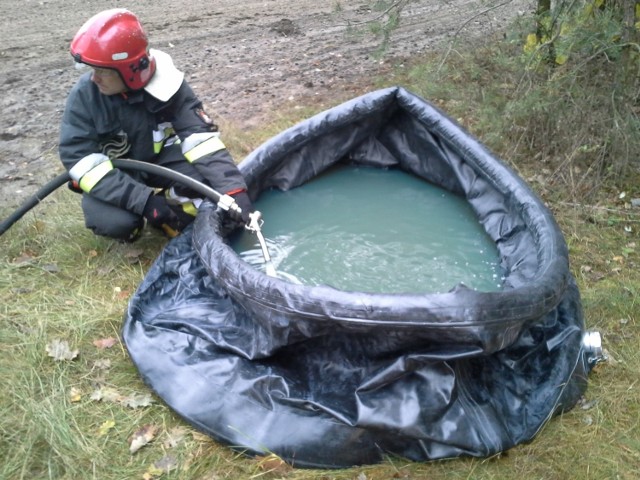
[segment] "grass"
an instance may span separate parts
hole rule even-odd
[[[121,343],[102,349],[93,342],[118,337],[128,300],[166,242],[161,236],[149,232],[135,245],[123,245],[93,236],[84,226],[76,195],[64,189],[58,190],[1,237],[0,268],[0,428],[0,479],[109,479],[150,478],[177,479],[355,479],[359,480],[418,479],[640,479],[640,328],[639,209],[628,206],[629,198],[640,198],[640,183],[636,169],[619,182],[599,177],[598,189],[575,190],[571,172],[583,178],[590,158],[568,163],[576,144],[561,141],[536,156],[543,124],[522,123],[524,106],[514,103],[522,84],[510,55],[512,48],[508,42],[475,55],[472,51],[452,50],[443,63],[442,54],[399,68],[391,78],[377,80],[376,88],[398,83],[434,102],[479,137],[526,178],[552,208],[569,244],[573,271],[580,286],[588,329],[600,331],[610,360],[593,370],[583,403],[549,422],[535,440],[492,458],[413,463],[391,457],[381,464],[334,471],[289,469],[273,458],[248,458],[192,430],[157,398],[149,405],[127,401],[149,394]],[[224,124],[225,138],[236,158],[242,158],[262,141],[316,111],[318,105],[310,102],[307,109],[282,113],[266,130],[247,132]],[[47,354],[47,346],[59,338],[79,353],[73,360],[56,361]],[[157,430],[151,443],[131,454],[128,439],[148,424]],[[335,98],[334,105],[347,98]]]

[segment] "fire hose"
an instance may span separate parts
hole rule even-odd
[[[131,170],[144,172],[163,177],[177,182],[191,189],[201,195],[213,201],[221,210],[233,212],[240,215],[241,209],[230,195],[220,193],[199,181],[173,170],[154,164],[128,159],[112,159],[112,165],[123,170]],[[0,236],[2,235],[28,212],[54,191],[71,180],[67,171],[51,180],[30,197],[16,210],[0,224]],[[275,269],[272,264],[265,240],[260,229],[263,223],[260,211],[254,211],[249,215],[250,221],[245,225],[246,229],[256,234],[265,260],[266,271],[268,275],[275,276]]]

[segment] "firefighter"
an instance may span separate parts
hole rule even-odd
[[[217,127],[205,112],[203,106],[167,53],[149,48],[146,34],[138,18],[128,10],[118,8],[97,13],[83,25],[72,40],[70,50],[77,66],[88,66],[91,70],[80,78],[69,94],[61,123],[59,155],[71,178],[70,188],[82,193],[82,206],[86,226],[96,234],[126,241],[133,241],[138,238],[146,222],[167,232],[178,232],[192,221],[201,201],[194,192],[167,178],[113,168],[112,159],[128,158],[157,164],[179,172],[233,197],[242,211],[242,217],[233,220],[246,223],[253,208],[244,179],[222,141]]]

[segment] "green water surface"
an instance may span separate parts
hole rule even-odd
[[[308,286],[329,285],[340,290],[373,293],[431,293],[446,292],[459,283],[480,291],[499,291],[503,279],[496,247],[483,229],[466,200],[400,170],[341,166],[334,167],[301,186],[286,192],[275,190],[263,192],[254,207],[262,213],[264,223],[262,229],[274,265],[281,279]],[[264,271],[264,258],[255,235],[247,231],[231,237],[231,246],[246,262]]]

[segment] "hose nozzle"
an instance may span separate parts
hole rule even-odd
[[[258,211],[254,211],[249,214],[250,222],[244,227],[248,230],[252,232],[257,232],[261,231],[261,228],[264,222],[262,219],[262,214]]]
[[[277,273],[271,261],[271,258],[268,250],[267,245],[261,230],[263,223],[261,212],[256,210],[249,214],[250,221],[244,228],[256,234],[262,251],[265,262],[265,269],[268,276],[277,277]]]

